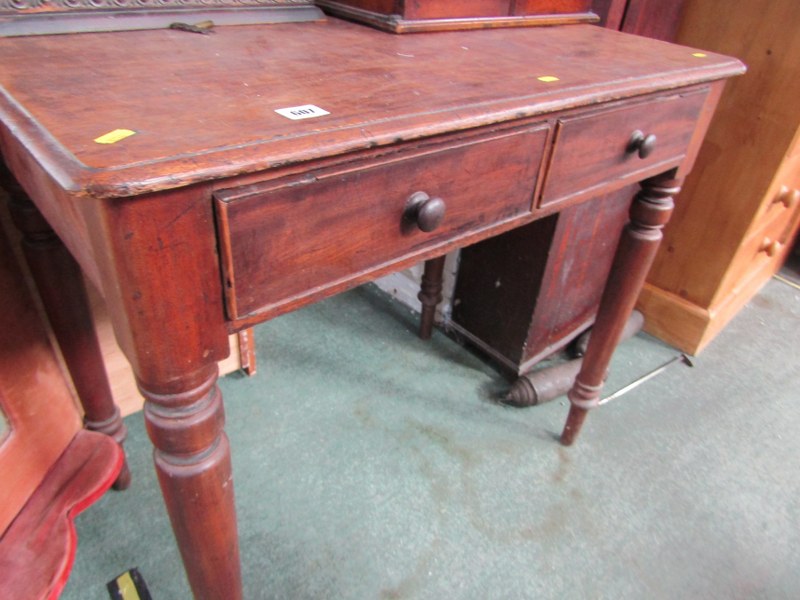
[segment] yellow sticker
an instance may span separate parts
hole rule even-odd
[[[119,589],[120,597],[124,600],[141,600],[135,583],[132,578],[130,572],[126,572],[116,579],[116,582]]]
[[[703,58],[707,57],[707,54],[705,53],[700,52],[697,52],[692,54],[692,56],[699,58]]]
[[[548,83],[559,81],[559,77],[551,76],[547,75],[549,76],[541,76],[537,78],[538,80],[543,82]]]
[[[128,129],[116,129],[97,138],[93,141],[99,144],[112,144],[120,141],[126,138],[136,134],[136,132]]]

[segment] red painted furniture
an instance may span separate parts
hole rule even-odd
[[[5,234],[0,225],[0,340],[0,598],[33,600],[56,598],[65,584],[74,559],[77,541],[73,521],[78,514],[102,495],[118,477],[123,464],[123,454],[118,444],[106,435],[81,429],[77,409]]]
[[[218,28],[213,36],[170,30],[1,39],[0,54],[13,58],[0,64],[0,148],[11,171],[107,299],[117,336],[146,399],[145,417],[161,486],[194,594],[200,598],[241,598],[239,554],[230,460],[215,362],[228,352],[227,335],[382,275],[530,223],[635,182],[641,183],[576,385],[563,441],[571,444],[587,411],[596,405],[609,360],[655,251],[680,181],[691,166],[726,77],[743,72],[739,61],[588,26],[504,29],[398,36],[331,19],[323,23]]]

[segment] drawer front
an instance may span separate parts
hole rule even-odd
[[[654,175],[654,169],[663,166],[663,170],[678,165],[687,150],[705,99],[705,90],[660,98],[632,106],[627,106],[559,119],[556,126],[553,156],[543,189],[541,206],[607,191],[601,188],[608,186],[619,187],[636,181],[644,175]],[[630,143],[635,131],[641,132],[639,147]]]
[[[531,212],[534,192],[548,133],[546,124],[486,133],[423,148],[402,147],[379,158],[354,165],[308,172],[301,176],[215,192],[229,315],[234,319],[274,310],[284,304],[295,303],[312,293],[318,298],[326,288],[340,288],[349,280],[434,246]],[[444,216],[437,228],[425,233],[411,217],[410,197],[424,198],[419,192],[444,202]]]

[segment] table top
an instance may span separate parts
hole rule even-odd
[[[114,197],[168,189],[200,181],[259,171],[291,163],[453,131],[709,81],[742,72],[743,66],[735,59],[585,25],[394,35],[330,18],[326,22],[219,27],[210,35],[162,30],[4,38],[0,42],[0,120],[57,182],[75,196]],[[311,104],[330,114],[293,121],[275,110]],[[134,132],[114,143],[98,143],[102,135],[119,130]]]

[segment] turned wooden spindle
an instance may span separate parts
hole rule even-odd
[[[442,300],[443,275],[445,260],[446,256],[441,256],[436,258],[425,261],[424,270],[421,283],[421,288],[418,297],[422,304],[420,322],[419,337],[424,340],[430,339],[432,335],[436,307]]]
[[[189,188],[157,196],[146,196],[126,203],[114,200],[84,205],[83,217],[90,235],[100,277],[116,282],[107,290],[106,301],[117,339],[131,366],[145,401],[144,415],[147,432],[155,448],[153,458],[162,492],[194,598],[201,600],[239,600],[243,597],[229,441],[223,432],[224,418],[223,400],[217,384],[218,364],[230,351],[224,317],[220,276],[208,276],[218,268],[212,206],[203,195]],[[194,244],[171,244],[165,242],[192,239]]]
[[[601,300],[593,330],[580,371],[568,395],[571,405],[560,442],[567,446],[571,445],[579,433],[588,411],[599,404],[603,384],[612,355],[622,335],[626,323],[633,309],[663,235],[661,230],[669,220],[674,206],[673,197],[680,189],[680,181],[673,178],[672,173],[666,173],[641,182],[641,189],[635,197],[630,212],[630,221],[623,231],[608,280]]]
[[[128,432],[118,408],[114,403],[92,317],[80,267],[36,207],[8,173],[1,182],[11,198],[9,204],[12,220],[23,235],[22,246],[24,255],[84,413],[84,424],[87,429],[108,435],[122,446]],[[122,469],[113,487],[119,491],[129,487],[131,477],[127,462],[123,462]]]
[[[152,383],[136,380],[145,400],[145,421],[148,434],[155,448],[154,461],[163,496],[195,598],[201,599],[242,598],[239,551],[229,441],[223,430],[224,412],[221,394],[217,385],[218,366],[214,363],[167,384]]]

